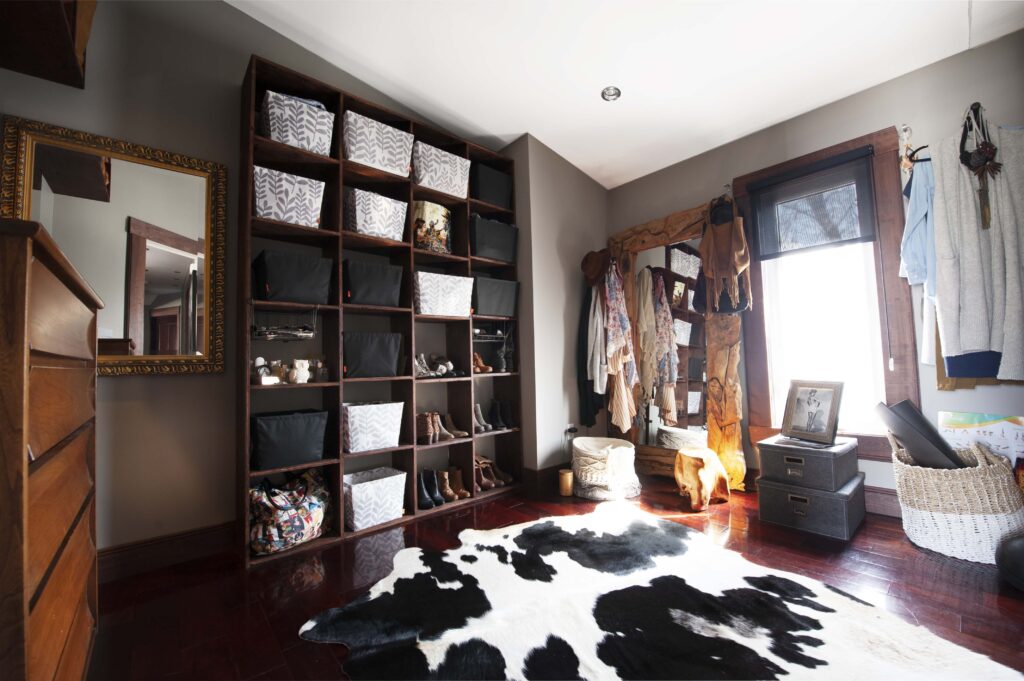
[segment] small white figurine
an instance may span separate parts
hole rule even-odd
[[[292,368],[288,374],[288,382],[295,384],[303,384],[308,383],[310,379],[309,360],[305,359],[294,359]]]

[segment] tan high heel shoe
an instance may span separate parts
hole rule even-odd
[[[446,502],[451,502],[457,499],[457,495],[450,485],[449,471],[438,470],[436,474],[438,490]]]
[[[473,368],[475,373],[491,373],[494,369],[490,366],[486,365],[483,361],[481,356],[477,352],[473,352]]]
[[[456,494],[459,499],[469,498],[471,496],[469,491],[464,487],[461,470],[457,467],[450,467],[448,471],[448,480],[451,486],[452,491]]]
[[[431,417],[434,429],[437,434],[437,439],[440,441],[448,441],[457,438],[454,434],[445,429],[445,428],[442,424],[440,416],[438,413],[431,413]]]

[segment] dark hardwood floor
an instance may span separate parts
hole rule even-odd
[[[101,585],[99,628],[89,676],[90,681],[130,679],[342,679],[345,647],[302,642],[296,633],[303,622],[321,610],[347,602],[391,571],[393,553],[404,546],[440,549],[458,546],[457,534],[465,528],[498,528],[547,516],[590,512],[595,503],[556,497],[544,501],[507,497],[355,540],[322,552],[281,559],[246,573],[236,557],[221,555]],[[1024,671],[1024,594],[999,581],[995,568],[952,559],[916,548],[906,538],[898,520],[870,514],[852,542],[831,541],[759,522],[754,494],[734,494],[731,502],[698,514],[687,511],[668,480],[645,479],[645,492],[636,502],[647,511],[699,529],[756,563],[813,577],[845,590],[956,643],[989,656],[1002,663]]]

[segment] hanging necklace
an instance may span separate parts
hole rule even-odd
[[[979,103],[975,103],[965,112],[960,145],[960,162],[978,178],[979,184],[978,194],[981,213],[981,229],[988,229],[991,224],[991,214],[988,190],[988,180],[995,177],[1001,170],[1002,164],[995,160],[997,148],[991,141],[985,119],[983,114],[984,110]],[[965,148],[969,132],[974,143],[974,149],[969,151]]]

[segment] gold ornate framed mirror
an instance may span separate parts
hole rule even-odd
[[[223,165],[145,146],[15,117],[4,117],[0,179],[0,216],[41,222],[82,275],[89,281],[106,304],[97,322],[99,375],[144,375],[224,372],[225,328],[226,169]]]

